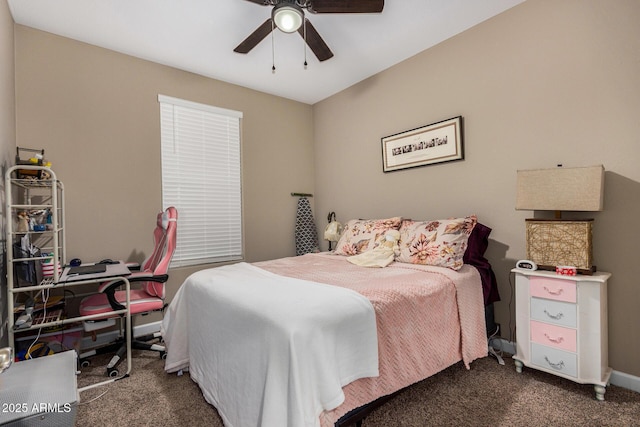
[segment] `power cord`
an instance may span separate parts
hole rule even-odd
[[[107,389],[101,394],[95,397],[88,401],[84,401],[80,403],[78,403],[78,406],[89,404],[97,400],[105,395],[109,390]]]
[[[500,325],[497,325],[496,330],[488,336],[489,349],[489,353],[498,360],[499,364],[504,365],[504,350],[502,344],[502,340],[494,340],[495,337],[499,335],[500,329]],[[508,277],[510,294],[509,295],[509,301],[508,305],[509,311],[509,320],[508,325],[509,331],[508,342],[513,343],[514,330],[513,325],[512,306],[514,298],[514,284],[512,278],[512,273],[510,272]],[[494,349],[494,343],[497,343]]]
[[[503,351],[501,347],[501,342],[499,346],[500,347],[498,353],[495,349],[492,344],[494,337],[498,336],[499,335],[500,327],[501,326],[497,325],[495,330],[488,338],[489,349],[488,350],[490,355],[491,355],[496,358],[499,364],[501,365],[505,365],[505,363],[503,357]]]
[[[32,359],[31,352],[33,347],[38,341],[40,337],[42,331],[42,327],[40,327],[37,334],[35,338],[28,348],[25,355],[25,360]],[[47,303],[49,298],[50,290],[48,288],[42,291],[43,313],[43,319],[46,319]]]

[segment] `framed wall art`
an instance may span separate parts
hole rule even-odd
[[[452,118],[442,121],[382,138],[383,171],[388,172],[410,168],[464,159],[462,133],[462,116]]]

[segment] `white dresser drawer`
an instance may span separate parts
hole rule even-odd
[[[531,317],[532,319],[555,324],[557,325],[575,328],[577,325],[577,306],[576,304],[539,298],[531,298]]]
[[[548,369],[574,377],[577,377],[577,354],[557,349],[534,343],[531,343],[531,363],[543,368]]]

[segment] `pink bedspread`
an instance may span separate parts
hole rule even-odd
[[[458,271],[443,268],[408,264],[396,262],[385,268],[367,268],[354,265],[346,261],[346,257],[327,254],[310,254],[302,256],[255,263],[259,267],[280,275],[351,288],[368,298],[374,306],[378,331],[379,359],[379,377],[358,379],[344,387],[345,402],[334,410],[324,412],[320,417],[322,426],[333,426],[338,419],[349,411],[422,380],[462,360],[468,368],[473,360],[487,355],[487,347],[482,289],[479,274],[475,268],[466,265]]]

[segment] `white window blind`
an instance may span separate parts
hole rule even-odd
[[[163,207],[175,206],[178,211],[177,246],[172,261],[172,267],[242,259],[242,246],[241,165],[240,154],[240,121],[243,113],[159,95],[161,122],[162,186]]]

